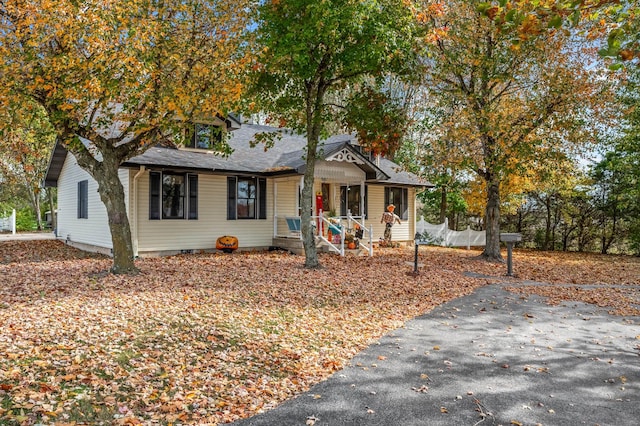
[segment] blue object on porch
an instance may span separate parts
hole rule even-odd
[[[329,231],[334,235],[340,235],[341,233],[341,226],[339,225],[331,224],[333,225],[329,225]]]
[[[301,221],[300,217],[286,217],[287,226],[288,226],[290,232],[293,233],[300,233],[301,229]]]

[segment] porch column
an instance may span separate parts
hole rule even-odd
[[[274,178],[273,185],[273,237],[277,236],[278,217],[277,216],[277,187],[278,185],[276,180]]]
[[[301,201],[300,196],[301,198],[301,192],[303,191],[304,187],[304,176],[301,176],[300,179],[299,190],[297,196],[296,194],[297,200],[297,207],[299,211],[298,210],[297,215],[301,216]],[[312,203],[313,205],[313,201],[312,199]]]
[[[362,222],[364,225],[365,217],[365,185],[364,180],[361,184],[360,197],[361,198],[360,203],[360,210],[362,218]]]

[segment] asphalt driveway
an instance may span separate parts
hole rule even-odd
[[[233,424],[236,426],[285,425],[473,425],[640,425],[640,319],[611,316],[597,306],[571,302],[555,307],[547,305],[541,297],[524,297],[504,291],[498,283],[478,289],[471,295],[444,304],[428,314],[406,323],[405,327],[387,335],[355,357],[350,365],[295,399],[291,400],[272,410]]]

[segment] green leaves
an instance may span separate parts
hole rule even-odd
[[[360,145],[371,152],[391,158],[399,148],[408,129],[409,121],[407,107],[402,105],[381,87],[372,87],[365,84],[361,89],[351,94],[347,101],[342,120],[346,127],[356,131]]]

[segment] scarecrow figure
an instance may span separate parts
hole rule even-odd
[[[381,218],[380,223],[385,223],[384,238],[384,246],[391,246],[392,234],[391,230],[395,222],[399,223],[397,224],[401,224],[400,218],[394,213],[395,207],[392,203],[387,207],[387,211],[383,213]]]

